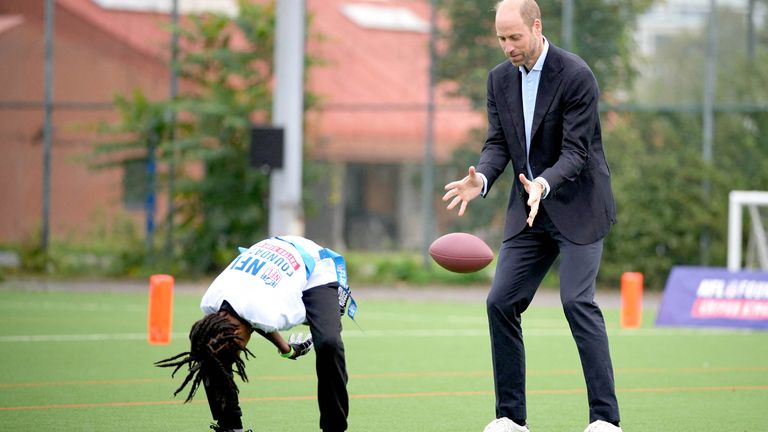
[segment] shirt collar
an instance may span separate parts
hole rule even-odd
[[[547,56],[549,48],[549,44],[546,38],[544,38],[544,47],[541,54],[534,65],[531,71],[540,71],[543,69],[543,65]],[[525,75],[531,72],[527,71],[522,64],[518,69]]]

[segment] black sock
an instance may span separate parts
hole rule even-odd
[[[526,424],[526,420],[524,419],[511,419],[513,422],[520,426],[525,426]]]

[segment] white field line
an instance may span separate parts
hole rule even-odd
[[[436,321],[434,316],[427,316],[416,314],[383,313],[379,312],[366,312],[364,317],[366,321],[380,321],[401,323],[404,322],[412,323],[423,322],[433,323],[437,321],[446,323],[467,324],[473,323],[476,324],[486,324],[488,321],[486,315],[442,315]]]
[[[76,302],[78,303],[44,301],[40,302],[32,301],[7,301],[0,304],[0,310],[43,310],[66,311],[91,312],[117,311],[130,312],[137,312],[146,311],[148,307],[134,304],[116,304],[88,302]]]
[[[0,336],[0,343],[23,342],[79,342],[102,341],[114,341],[137,340],[147,339],[147,334],[143,333],[117,333],[113,334],[80,334],[58,335],[14,335]],[[187,337],[187,334],[175,333],[171,337]]]
[[[432,338],[455,337],[488,337],[488,331],[485,327],[474,329],[416,329],[394,330],[346,330],[342,333],[344,338],[395,338],[418,337]],[[103,334],[73,334],[51,335],[10,335],[0,336],[0,343],[68,342],[116,341],[139,340],[147,340],[147,333],[121,333]],[[714,334],[726,334],[734,336],[745,336],[755,333],[747,330],[717,329],[681,329],[657,328],[630,330],[609,328],[609,338],[618,337],[661,337],[685,335],[690,336],[710,336]],[[570,331],[566,328],[556,329],[543,328],[539,329],[524,329],[525,336],[571,337]],[[188,337],[187,333],[176,332],[172,334],[172,339],[183,340]]]

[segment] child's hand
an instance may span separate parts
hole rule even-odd
[[[288,343],[291,348],[291,351],[285,354],[282,354],[283,357],[293,360],[310,352],[312,347],[313,342],[310,334],[305,335],[302,333],[291,334],[288,340]]]

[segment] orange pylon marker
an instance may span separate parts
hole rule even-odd
[[[638,272],[624,272],[621,278],[621,300],[620,323],[622,328],[640,328],[642,317],[643,274]]]
[[[150,344],[170,344],[172,325],[173,299],[173,289],[174,279],[172,276],[163,274],[155,274],[150,277],[149,299],[148,306],[148,340]]]

